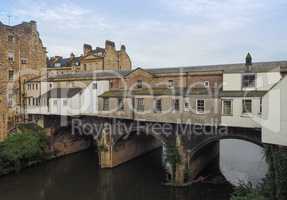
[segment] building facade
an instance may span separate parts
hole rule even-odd
[[[46,69],[46,48],[44,47],[37,30],[37,26],[35,21],[28,22],[24,22],[18,25],[12,26],[5,25],[0,22],[0,82],[0,114],[1,118],[0,123],[0,141],[4,140],[7,136],[8,132],[14,128],[16,123],[17,122],[22,120],[23,107],[24,103],[24,90],[23,86],[25,81],[32,78],[40,75],[42,71]]]
[[[48,61],[48,68],[47,68],[49,76],[58,75],[68,73],[87,72],[100,71],[104,71],[111,70],[116,71],[131,70],[132,66],[131,60],[126,50],[125,45],[121,45],[120,50],[117,50],[114,42],[106,40],[104,48],[98,47],[94,50],[91,45],[87,44],[83,44],[83,54],[77,58],[72,52],[69,58],[63,58],[59,56],[51,57]]]

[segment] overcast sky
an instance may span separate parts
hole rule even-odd
[[[131,0],[0,0],[0,20],[4,23],[8,23],[8,15],[11,15],[11,26],[24,21],[37,20],[40,34],[44,44],[47,48],[50,56],[58,55],[67,56],[72,52],[78,55],[82,53],[83,43],[90,43],[93,47],[103,46],[106,39],[115,41],[118,49],[121,43],[125,44],[135,67],[156,67],[185,66],[211,64],[235,63],[242,62],[247,52],[251,52],[255,61],[287,60],[287,0],[143,0],[139,1]]]

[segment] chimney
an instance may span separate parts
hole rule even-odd
[[[33,31],[37,31],[37,22],[33,20],[31,20],[30,23],[31,26]]]
[[[247,71],[251,71],[252,63],[252,57],[250,53],[248,53],[245,60],[245,63]]]
[[[126,46],[125,45],[121,45],[121,51],[126,51]]]
[[[88,44],[84,44],[83,49],[84,56],[85,56],[92,52],[92,46]]]
[[[113,41],[107,40],[106,39],[105,45],[105,49],[115,49],[115,43]]]
[[[75,57],[74,53],[72,52],[70,55],[70,59],[73,60]]]

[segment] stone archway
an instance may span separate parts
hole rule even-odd
[[[238,135],[227,135],[223,136],[218,136],[210,137],[202,141],[191,149],[189,153],[191,159],[189,164],[192,172],[192,178],[194,178],[198,177],[203,170],[207,168],[210,163],[214,163],[214,159],[218,159],[218,164],[219,166],[220,146],[220,141],[231,139],[239,140],[249,142],[258,146],[263,147],[263,144],[258,140],[251,137],[247,137],[243,135],[242,136]]]

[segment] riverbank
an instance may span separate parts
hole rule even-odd
[[[34,124],[22,124],[17,127],[16,131],[12,134],[4,141],[0,143],[0,176],[18,172],[26,168],[31,167],[50,160],[85,150],[91,147],[91,140],[88,138],[83,137],[83,138],[74,136],[68,133],[63,131],[63,133],[61,134],[48,137],[45,130],[39,127]]]

